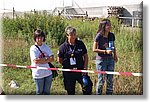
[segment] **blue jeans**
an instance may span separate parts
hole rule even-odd
[[[96,93],[97,95],[101,95],[102,94],[103,86],[106,78],[106,83],[107,81],[106,86],[107,84],[106,89],[106,93],[107,95],[111,95],[113,92],[113,74],[98,74],[98,80],[96,89]],[[104,59],[97,59],[96,62],[96,67],[97,71],[109,71],[114,72],[114,59],[112,58],[106,58]]]
[[[42,78],[38,79],[34,79],[36,84],[36,94],[39,95],[50,95],[50,90],[52,82],[52,75]]]

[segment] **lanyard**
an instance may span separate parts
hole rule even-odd
[[[69,48],[71,52],[71,57],[75,56],[74,55],[73,53],[74,53],[76,46],[74,46],[73,51],[69,45]]]

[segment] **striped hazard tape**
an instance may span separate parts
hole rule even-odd
[[[6,67],[21,68],[35,68],[39,69],[54,70],[64,71],[79,72],[93,73],[100,74],[109,74],[120,75],[135,76],[143,76],[143,74],[142,73],[138,73],[126,72],[117,72],[103,71],[99,71],[85,70],[70,69],[55,68],[49,68],[43,67],[29,66],[24,66],[9,64],[0,64],[1,67]]]

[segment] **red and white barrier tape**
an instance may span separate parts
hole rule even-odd
[[[34,66],[36,67],[30,66],[24,66],[9,64],[0,64],[0,66],[4,67],[8,67],[21,68],[35,68],[40,69],[53,70],[67,71],[76,72],[85,72],[90,73],[103,74],[110,74],[121,75],[134,76],[143,76],[143,74],[142,73],[138,73],[126,72],[117,72],[103,71],[98,71],[84,70],[68,69],[56,68],[50,68],[42,67],[38,67]]]

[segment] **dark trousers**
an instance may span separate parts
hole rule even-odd
[[[76,82],[77,80],[80,84],[82,88],[82,90],[84,95],[83,84],[82,77],[82,73],[76,72],[63,72],[64,82],[64,86],[66,91],[67,89],[67,94],[70,95],[75,95],[75,88]]]

